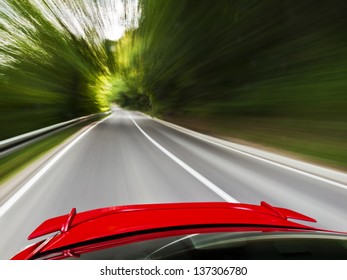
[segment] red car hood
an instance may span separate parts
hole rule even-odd
[[[312,222],[317,222],[309,217],[285,208],[274,207],[264,202],[259,205],[219,202],[198,202],[192,203],[147,204],[110,207],[77,213],[73,208],[70,214],[57,217],[47,220],[31,233],[28,239],[32,239],[55,232],[61,231],[53,237],[35,244],[14,256],[13,259],[29,259],[43,253],[72,247],[77,244],[89,242],[109,237],[116,238],[122,238],[132,236],[131,242],[141,241],[154,234],[157,238],[171,232],[171,235],[186,233],[194,229],[194,232],[212,232],[222,228],[227,231],[254,230],[284,230],[315,231],[319,229],[290,221],[287,219],[293,219]]]

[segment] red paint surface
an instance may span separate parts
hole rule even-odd
[[[111,207],[77,213],[71,220],[71,215],[66,215],[53,218],[42,223],[29,237],[30,239],[61,230],[62,226],[69,222],[69,228],[67,232],[61,232],[40,247],[34,246],[16,255],[13,259],[25,259],[32,258],[39,253],[55,250],[62,247],[71,246],[79,242],[88,241],[93,241],[94,239],[115,236],[114,240],[96,244],[79,246],[74,252],[79,253],[87,252],[96,247],[105,248],[109,246],[122,245],[151,239],[184,234],[227,231],[233,232],[240,231],[252,231],[256,230],[273,231],[297,230],[308,231],[318,229],[287,220],[288,218],[314,222],[315,220],[299,213],[283,208],[274,207],[266,203],[260,205],[239,204],[220,202],[198,202],[192,203],[147,204]]]

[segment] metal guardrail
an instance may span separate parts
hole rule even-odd
[[[10,148],[43,135],[62,127],[85,120],[95,117],[110,114],[111,112],[112,111],[108,111],[108,112],[93,114],[86,116],[81,117],[71,120],[46,127],[30,132],[20,135],[7,139],[0,141],[0,151],[3,151]]]

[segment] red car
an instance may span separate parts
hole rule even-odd
[[[27,239],[32,239],[56,232],[58,233],[48,238],[31,245],[16,255],[11,259],[67,259],[74,258],[95,260],[100,259],[249,259],[347,259],[347,234],[328,231],[290,221],[292,219],[310,222],[316,222],[312,218],[284,208],[274,207],[265,202],[260,205],[240,204],[217,202],[189,203],[151,204],[111,207],[99,209],[75,214],[77,209],[72,209],[70,214],[53,218],[42,223]]]

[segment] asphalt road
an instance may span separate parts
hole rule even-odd
[[[286,207],[318,219],[316,226],[336,230],[347,230],[347,189],[336,186],[256,159],[207,142],[159,123],[139,113],[116,109],[111,116],[91,129],[80,137],[62,154],[27,182],[19,195],[0,207],[0,259],[8,259],[24,246],[34,242],[25,239],[44,219],[68,213],[74,206],[79,211],[115,205],[191,201],[235,201],[259,204],[262,199],[276,206]]]

